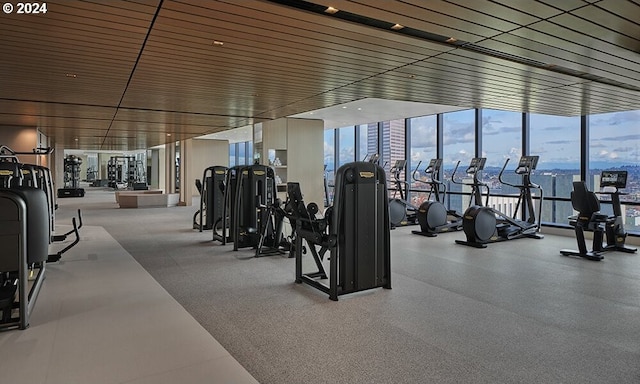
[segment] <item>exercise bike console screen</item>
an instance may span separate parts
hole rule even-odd
[[[614,187],[620,189],[626,188],[627,180],[627,171],[603,171],[601,174],[601,184],[600,182],[601,187]]]

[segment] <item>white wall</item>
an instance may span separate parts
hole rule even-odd
[[[229,166],[229,140],[193,139],[190,158],[190,173],[191,177],[187,181],[191,186],[195,185],[195,179],[201,179],[205,168],[212,166]],[[193,196],[200,196],[195,186],[193,190]]]

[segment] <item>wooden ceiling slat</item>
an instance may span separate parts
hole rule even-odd
[[[562,13],[561,7],[556,4],[563,3],[571,4],[572,0],[553,1],[550,5],[543,2],[527,0],[475,0],[470,2],[469,0],[447,0],[458,4],[476,9],[485,14],[507,19],[521,26],[525,26],[538,21],[541,19],[546,19]],[[576,0],[575,2],[583,5],[580,0]]]
[[[298,30],[317,32],[320,41],[332,41],[337,38],[345,37],[354,41],[371,42],[378,41],[378,44],[390,47],[398,46],[398,50],[419,51],[425,49],[445,51],[452,48],[443,45],[430,43],[408,38],[393,31],[384,31],[361,25],[350,23],[331,17],[310,13],[262,0],[244,0],[240,2],[233,0],[225,0],[211,3],[176,1],[164,4],[166,9],[180,10],[183,14],[182,19],[189,20],[204,27],[221,25],[226,27],[217,29],[237,30],[232,26],[227,27],[226,21],[231,20],[243,29],[249,26],[258,28],[256,35],[262,35],[271,36],[272,32],[279,32],[295,36]],[[212,41],[217,36],[212,35]]]
[[[549,21],[556,24],[575,31],[580,34],[604,41],[632,51],[638,47],[638,40],[614,31],[576,16],[568,14],[565,14],[549,19]]]
[[[338,9],[375,19],[393,23],[397,23],[409,27],[445,36],[452,36],[461,40],[474,42],[497,34],[504,30],[509,30],[518,26],[514,23],[496,18],[491,18],[464,7],[460,7],[454,4],[438,1],[414,1],[410,0],[406,2],[383,0],[352,1],[342,0],[331,0],[328,4]],[[456,16],[451,16],[454,8]],[[479,21],[468,21],[475,19]]]
[[[382,58],[399,62],[410,60],[417,55],[413,52],[397,49],[383,39],[377,39],[377,43],[364,41],[338,34],[336,30],[328,29],[324,33],[319,29],[314,30],[305,25],[306,28],[295,28],[295,26],[259,20],[254,21],[249,25],[242,24],[247,22],[246,18],[231,14],[214,13],[211,17],[219,18],[212,20],[201,15],[189,15],[177,12],[167,12],[167,18],[158,23],[158,29],[163,30],[165,25],[179,28],[185,32],[201,26],[210,35],[209,46],[216,40],[225,42],[224,36],[233,36],[237,39],[247,43],[254,41],[268,46],[275,45],[280,45],[292,50],[297,49],[303,51],[309,50],[322,49],[327,53],[334,51],[346,55],[365,55],[370,56],[375,52]],[[424,56],[429,56],[435,53],[447,50],[447,47],[425,42],[420,48],[415,49]],[[402,37],[405,42],[415,40],[407,37]],[[428,50],[424,48],[426,43]]]
[[[626,66],[616,65],[606,61],[607,57],[604,53],[596,54],[589,52],[589,56],[582,55],[560,48],[541,43],[517,36],[506,34],[491,41],[501,45],[498,47],[492,44],[490,47],[511,54],[572,69],[614,79],[618,81],[634,83],[640,76],[640,63],[633,63],[629,61],[623,62],[618,60],[618,64],[622,64]],[[583,63],[589,62],[588,66]],[[640,83],[635,84],[640,86]]]
[[[52,1],[48,17],[20,18],[1,15],[0,106],[0,126],[31,125],[69,147],[125,149],[142,148],[370,97],[451,105],[464,108],[480,107],[562,115],[640,109],[640,96],[638,92],[512,61],[449,44],[445,45],[301,10],[262,0],[224,0],[203,2],[196,0],[165,0],[143,51],[142,45],[160,1]],[[632,85],[639,82],[637,1],[505,0],[401,0],[339,1],[331,5],[369,17],[403,23],[413,28],[465,40],[509,54],[558,65]],[[224,41],[224,47],[212,46],[214,40]],[[75,79],[66,78],[65,73],[78,72]]]
[[[575,33],[560,26],[547,22],[543,22],[544,26],[538,23],[533,25],[528,28],[524,28],[511,32],[511,34],[550,46],[554,49],[560,49],[583,56],[583,60],[590,59],[594,59],[624,68],[632,68],[640,66],[640,59],[637,61],[631,61],[628,57],[628,51],[620,47],[601,41],[594,41],[594,39],[585,39],[584,44],[579,37],[572,39]],[[549,28],[557,29],[560,33],[553,35],[548,33]]]

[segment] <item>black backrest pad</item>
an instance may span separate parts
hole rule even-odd
[[[588,190],[585,181],[573,181],[573,191],[571,194],[571,199],[572,205],[574,210],[578,211],[582,215],[587,216],[591,216],[595,212],[600,211],[600,204],[596,194]]]
[[[48,257],[48,249],[50,237],[49,228],[49,216],[46,193],[40,189],[25,187],[16,187],[5,191],[13,193],[21,197],[27,205],[27,259],[28,263],[44,262]]]

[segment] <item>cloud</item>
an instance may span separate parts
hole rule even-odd
[[[628,135],[602,138],[598,140],[607,141],[631,141],[640,140],[640,134],[631,134],[633,135]]]
[[[634,150],[636,148],[630,147],[619,147],[612,150],[615,152],[630,152]]]
[[[436,146],[437,137],[436,136],[436,126],[415,126],[415,125],[411,127],[411,146],[415,148],[432,148]]]
[[[542,130],[551,131],[559,131],[567,129],[565,128],[567,127],[559,126],[553,126],[551,127],[546,127]]]
[[[590,124],[595,125],[614,126],[621,125],[628,122],[637,122],[640,118],[640,110],[636,110],[634,111],[628,111],[622,112],[610,113],[599,115],[595,115],[591,117]]]
[[[556,140],[554,141],[549,141],[544,144],[548,144],[557,145],[564,144],[570,144],[576,142],[572,140]]]

